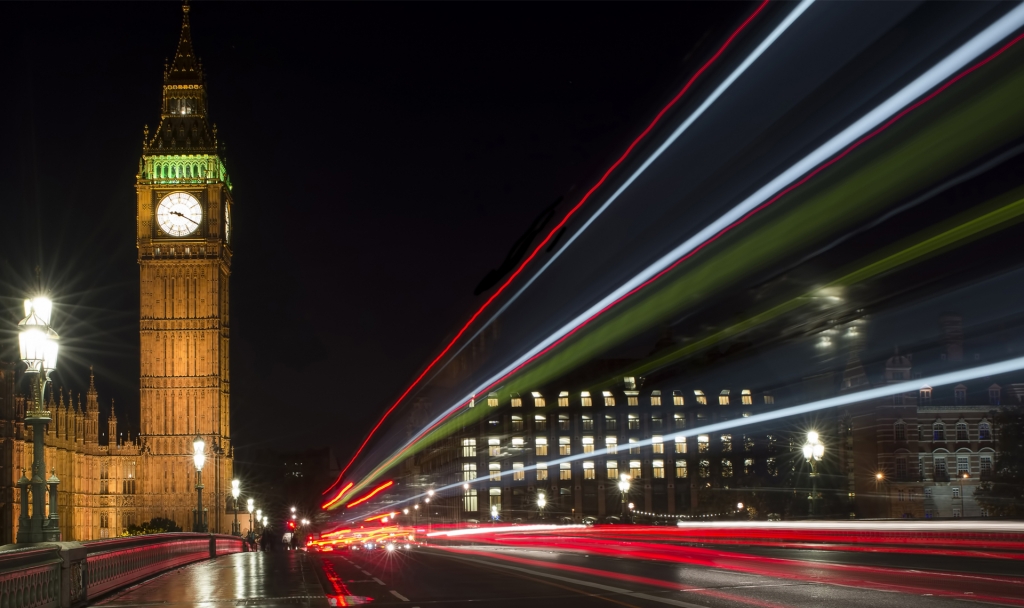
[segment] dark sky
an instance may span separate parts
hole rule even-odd
[[[472,290],[537,215],[559,195],[578,198],[753,6],[742,3],[545,4],[197,3],[192,8],[193,41],[207,71],[211,115],[226,146],[235,199],[232,289],[232,424],[236,446],[294,448],[332,444],[344,455],[481,301]],[[8,28],[0,47],[6,66],[0,107],[7,122],[0,152],[0,294],[4,320],[16,321],[36,265],[59,306],[55,322],[66,344],[58,382],[84,392],[89,364],[95,366],[104,409],[115,398],[119,416],[138,428],[138,268],[136,263],[134,181],[141,152],[142,126],[158,124],[162,62],[174,55],[182,14],[178,3],[17,3],[3,7]]]

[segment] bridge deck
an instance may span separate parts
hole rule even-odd
[[[328,606],[326,596],[305,552],[279,551],[275,552],[251,552],[228,555],[200,562],[171,571],[97,601],[94,605],[124,608],[159,605],[169,608],[182,607],[201,607],[252,606],[265,607],[286,606],[290,607],[303,606],[315,607]]]

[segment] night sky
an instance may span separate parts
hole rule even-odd
[[[472,290],[539,213],[560,195],[578,198],[753,6],[742,3],[547,4],[197,3],[191,9],[193,40],[208,77],[211,116],[219,128],[234,186],[232,304],[232,425],[236,448],[334,446],[343,457],[481,301]],[[58,305],[54,320],[65,347],[56,383],[84,393],[90,365],[95,365],[103,412],[115,398],[118,416],[138,429],[138,267],[135,260],[135,184],[144,127],[158,124],[162,62],[173,57],[180,31],[181,9],[178,3],[17,3],[3,7],[8,28],[0,47],[6,70],[0,105],[6,125],[0,152],[0,294],[10,361],[21,300],[33,287],[35,266]]]

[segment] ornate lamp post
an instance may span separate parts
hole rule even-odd
[[[630,478],[627,474],[622,474],[618,483],[618,487],[621,495],[621,515],[622,521],[627,521],[627,499],[630,488]]]
[[[193,455],[196,472],[197,507],[193,527],[193,531],[200,532],[207,532],[205,511],[202,504],[202,491],[204,487],[202,483],[201,471],[205,461],[205,442],[201,437],[197,435],[193,442],[193,447],[194,451]]]
[[[819,440],[818,432],[812,431],[808,433],[806,442],[802,447],[803,455],[810,465],[811,469],[810,475],[812,484],[812,493],[810,497],[810,505],[809,509],[811,518],[815,516],[817,511],[816,506],[818,497],[817,486],[817,463],[821,461],[824,455],[825,447]]]
[[[231,494],[233,498],[234,514],[234,518],[232,534],[236,536],[241,536],[240,526],[238,520],[238,500],[240,493],[240,481],[237,479],[233,479],[231,483]]]
[[[53,303],[43,296],[25,300],[25,318],[19,322],[19,342],[21,359],[27,364],[26,374],[29,378],[33,393],[33,409],[27,412],[25,421],[33,430],[33,459],[31,481],[24,476],[17,482],[21,490],[21,513],[17,538],[17,543],[57,542],[61,541],[57,497],[57,486],[60,482],[53,471],[49,480],[45,480],[45,454],[44,445],[45,427],[51,420],[50,412],[45,409],[45,390],[51,372],[55,370],[60,336],[49,326]],[[48,482],[50,486],[50,515],[46,518],[46,488]],[[32,512],[30,520],[28,514],[28,489],[31,484]]]
[[[250,526],[249,530],[255,533],[253,525],[254,502],[254,498],[247,498],[247,510],[249,514],[250,522]]]
[[[262,527],[264,525],[263,523],[262,510],[257,508],[256,513],[256,523]]]
[[[540,519],[543,519],[543,511],[546,505],[546,495],[542,492],[538,494],[537,500],[537,504],[539,512]]]

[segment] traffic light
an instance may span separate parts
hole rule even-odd
[[[296,526],[295,522],[293,521],[288,521],[288,528],[291,530],[295,530]]]

